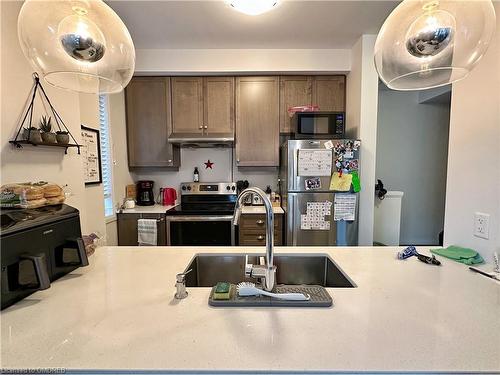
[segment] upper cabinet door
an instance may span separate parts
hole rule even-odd
[[[204,121],[203,125],[205,133],[234,133],[234,77],[205,77],[204,108]]]
[[[293,131],[290,127],[291,123],[291,119],[288,113],[288,108],[294,106],[308,105],[312,103],[312,77],[308,76],[282,76],[280,79],[280,133],[289,133]]]
[[[279,166],[279,78],[272,76],[267,77],[238,77],[236,81],[236,163],[239,167],[253,166]]]
[[[312,104],[318,105],[321,111],[345,111],[345,76],[314,76],[313,89]]]
[[[188,133],[203,134],[203,79],[200,77],[172,77],[172,116],[173,132],[178,133]]]
[[[170,114],[170,78],[164,77],[134,77],[125,89],[127,124],[128,160],[130,167],[179,167],[179,150],[166,142],[171,131]]]

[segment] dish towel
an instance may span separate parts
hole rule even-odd
[[[451,245],[446,248],[442,249],[430,249],[431,253],[445,257],[464,264],[470,265],[484,263],[483,259],[478,252],[472,249],[468,248],[464,248],[457,246]]]
[[[157,246],[157,219],[138,219],[138,242],[139,246]]]

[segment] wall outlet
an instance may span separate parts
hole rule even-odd
[[[490,215],[484,213],[476,212],[474,216],[474,236],[486,239],[489,239],[489,223]]]

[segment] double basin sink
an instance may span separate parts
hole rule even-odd
[[[276,284],[295,285],[317,285],[329,288],[350,288],[356,286],[352,280],[338,267],[330,257],[322,254],[295,254],[291,255],[277,254],[274,258],[274,264],[277,268],[276,279]],[[219,282],[228,282],[236,284],[242,281],[256,282],[256,279],[244,279],[246,258],[244,254],[197,254],[185,270],[193,270],[186,275],[186,287],[212,287]],[[262,264],[262,255],[252,254],[248,256],[248,263],[255,264]]]

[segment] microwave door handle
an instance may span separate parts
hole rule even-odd
[[[32,262],[35,270],[36,276],[38,280],[38,290],[44,290],[50,288],[50,282],[49,275],[47,269],[47,265],[46,260],[44,254],[33,255],[27,254],[20,255],[20,259],[24,260],[28,260]]]

